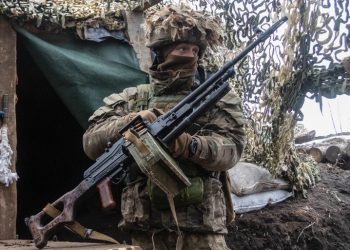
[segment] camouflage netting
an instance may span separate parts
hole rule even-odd
[[[235,88],[240,94],[243,100],[245,113],[249,122],[247,127],[248,141],[245,153],[245,160],[260,164],[268,169],[277,176],[285,176],[294,184],[295,190],[302,191],[304,195],[307,189],[314,185],[318,177],[318,171],[315,162],[307,156],[297,154],[294,147],[294,128],[297,121],[302,119],[301,109],[307,92],[311,93],[310,98],[315,98],[317,102],[322,102],[322,96],[331,97],[341,94],[350,94],[350,76],[345,72],[341,60],[349,56],[348,49],[350,45],[350,29],[349,0],[341,1],[329,1],[325,0],[315,1],[300,0],[294,1],[284,0],[228,0],[224,1],[196,0],[190,0],[192,4],[198,8],[212,13],[221,17],[225,26],[227,49],[234,51],[239,51],[262,30],[264,30],[278,19],[285,15],[289,17],[288,23],[257,49],[238,65],[237,74],[233,82]],[[226,60],[233,56],[233,52],[217,54],[212,61]]]
[[[110,31],[119,30],[124,29],[126,25],[123,16],[123,11],[143,10],[159,2],[160,0],[90,0],[0,0],[0,13],[23,22],[33,22],[37,27],[48,26],[52,27],[54,25],[61,28],[75,28],[79,30],[86,28],[98,28],[103,27]]]
[[[301,108],[307,93],[322,105],[322,96],[333,98],[340,94],[350,94],[350,76],[345,71],[341,62],[345,57],[349,57],[350,35],[350,27],[349,0],[336,1],[322,0],[218,0],[188,0],[190,4],[220,17],[224,24],[227,48],[222,48],[212,56],[207,56],[203,62],[212,71],[216,70],[218,64],[231,58],[261,31],[265,29],[282,16],[287,15],[289,19],[287,24],[260,46],[237,66],[237,74],[233,82],[235,89],[243,99],[245,114],[249,122],[247,126],[248,142],[245,153],[246,160],[257,163],[264,166],[277,176],[285,176],[293,182],[296,190],[303,191],[314,185],[317,178],[317,169],[315,164],[310,158],[296,154],[293,142],[293,129],[297,121],[302,119]],[[104,27],[109,30],[125,29],[125,24],[120,10],[145,9],[160,0],[141,1],[93,0],[22,0],[0,0],[0,13],[26,22],[33,21],[38,26],[48,23],[63,27],[74,27],[81,30],[87,27]]]

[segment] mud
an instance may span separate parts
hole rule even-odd
[[[231,249],[315,249],[319,250],[326,249],[350,249],[350,170],[346,170],[327,164],[319,164],[321,179],[314,188],[308,191],[307,198],[299,197],[292,198],[282,203],[265,208],[256,212],[252,212],[238,215],[234,224],[229,229],[229,233],[226,240]]]

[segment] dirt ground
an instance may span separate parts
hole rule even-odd
[[[346,170],[327,164],[319,164],[321,179],[313,189],[309,190],[307,199],[300,197],[293,198],[278,204],[263,209],[256,212],[252,212],[238,215],[234,225],[230,227],[227,241],[231,249],[315,249],[319,250],[326,249],[350,249],[350,170]]]

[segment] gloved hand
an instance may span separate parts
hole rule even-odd
[[[169,150],[174,158],[180,158],[178,157],[184,158],[188,158],[189,156],[189,147],[191,143],[192,139],[192,137],[190,134],[186,133],[182,133],[179,137],[177,137],[173,143],[169,146]]]
[[[154,112],[151,111],[153,110],[143,110],[141,111],[140,111],[136,114],[140,115],[143,119],[148,121],[151,122],[155,121],[157,118],[157,117]]]
[[[153,109],[149,110],[145,110],[137,112],[139,113],[132,112],[122,118],[125,120],[128,122],[129,122],[133,119],[138,115],[139,115],[145,120],[150,121],[148,122],[153,122],[157,117],[155,113],[154,114]]]

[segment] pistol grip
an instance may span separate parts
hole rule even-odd
[[[111,178],[107,177],[104,179],[98,184],[96,186],[100,195],[101,205],[103,209],[112,209],[116,207],[116,202],[114,201],[112,192],[111,187],[110,179]]]

